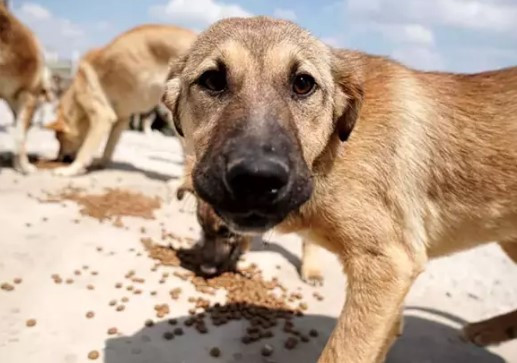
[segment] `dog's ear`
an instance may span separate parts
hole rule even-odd
[[[358,118],[363,98],[363,67],[361,59],[359,55],[353,52],[341,50],[333,50],[333,58],[332,71],[336,87],[334,105],[334,115],[336,131],[341,141],[347,141]]]
[[[186,63],[187,56],[183,56],[178,59],[172,60],[169,65],[169,72],[168,74],[164,92],[162,98],[162,102],[171,112],[175,129],[179,136],[184,137],[183,130],[181,124],[181,114],[179,106],[180,102],[179,101],[181,93],[181,84],[180,75]]]
[[[57,132],[62,132],[66,133],[69,132],[69,128],[67,124],[65,123],[61,117],[58,117],[57,119],[50,123],[44,126],[46,129],[51,130]]]

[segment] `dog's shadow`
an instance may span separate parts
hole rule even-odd
[[[102,174],[103,172],[107,172],[115,170],[133,173],[141,173],[149,179],[166,182],[174,179],[178,179],[180,177],[177,175],[166,174],[150,170],[135,166],[131,163],[118,161],[112,161],[104,168],[90,168],[89,173],[93,175],[96,174]],[[182,163],[178,163],[178,165],[182,165]]]
[[[316,362],[336,321],[334,318],[320,315],[307,315],[293,320],[297,329],[303,333],[315,328],[320,334],[306,343],[301,342],[292,350],[287,350],[284,345],[288,335],[282,331],[282,321],[272,330],[275,336],[249,344],[242,343],[241,339],[250,323],[245,320],[233,321],[223,326],[213,327],[206,317],[208,334],[200,334],[194,328],[185,326],[185,321],[190,318],[186,316],[177,318],[177,325],[171,325],[167,320],[159,321],[151,327],[144,327],[131,336],[121,336],[105,341],[104,363],[174,363],[235,362],[258,363],[269,362],[286,363],[290,362],[309,363]],[[406,316],[404,333],[392,349],[387,360],[388,363],[426,362],[435,363],[503,363],[504,359],[489,351],[464,342],[460,339],[458,330],[432,319],[413,316]],[[176,335],[171,341],[164,338],[165,332],[173,332],[176,327],[181,327],[184,333],[180,336]],[[274,349],[273,355],[265,359],[260,352],[266,343]],[[210,356],[210,350],[217,346],[221,352],[221,357],[216,359]]]

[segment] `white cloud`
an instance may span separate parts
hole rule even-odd
[[[429,28],[419,24],[391,24],[387,25],[381,26],[381,30],[385,36],[395,42],[400,43],[411,43],[425,45],[430,45],[434,44],[434,36],[433,31]]]
[[[297,20],[297,16],[295,12],[293,10],[289,9],[286,9],[278,8],[274,10],[273,15],[275,17],[279,18],[293,21]]]
[[[215,0],[170,0],[166,5],[158,5],[150,7],[150,15],[159,19],[164,19],[175,22],[181,25],[187,25],[193,27],[205,27],[220,19],[231,17],[248,17],[253,15],[240,6],[236,4],[222,2]]]
[[[423,46],[409,46],[394,49],[390,56],[393,58],[409,66],[422,70],[442,70],[446,67],[442,57],[436,50]]]
[[[394,0],[347,0],[347,9],[352,18],[360,17],[387,23],[418,23],[430,25],[444,25],[458,28],[483,30],[508,33],[517,31],[517,1],[512,0]]]
[[[54,15],[47,9],[41,5],[36,3],[23,3],[19,8],[15,8],[14,11],[21,21],[29,27],[37,36],[41,44],[50,53],[57,53],[63,57],[70,57],[73,52],[78,50],[82,51],[86,50],[88,43],[85,30],[83,28],[67,19],[61,18]]]
[[[26,14],[31,17],[35,19],[48,19],[51,17],[51,13],[45,8],[38,4],[34,3],[23,3],[19,10],[22,13]]]

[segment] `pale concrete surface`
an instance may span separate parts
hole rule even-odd
[[[162,226],[179,235],[196,237],[197,231],[192,200],[180,204],[174,200],[170,201],[165,182],[180,176],[182,156],[177,141],[157,134],[149,136],[126,131],[111,169],[72,179],[57,178],[43,172],[27,177],[16,174],[9,168],[0,169],[0,283],[19,277],[24,281],[11,292],[0,291],[0,363],[71,363],[88,362],[87,355],[90,350],[100,350],[101,356],[97,361],[109,363],[298,362],[315,362],[334,324],[344,299],[345,280],[336,259],[326,252],[321,253],[326,282],[322,288],[307,287],[299,278],[296,269],[300,254],[300,241],[292,236],[269,236],[275,243],[268,245],[258,244],[245,260],[256,262],[268,277],[275,276],[292,291],[301,290],[309,306],[308,315],[298,320],[297,326],[305,330],[315,327],[321,332],[320,337],[289,352],[282,348],[281,334],[270,340],[276,352],[269,360],[260,356],[262,342],[244,346],[239,340],[244,326],[236,322],[216,329],[209,325],[210,333],[203,336],[189,330],[186,335],[167,342],[161,336],[167,328],[166,318],[151,329],[143,327],[145,319],[154,318],[154,304],[168,303],[172,311],[167,318],[175,317],[182,321],[188,316],[188,296],[195,295],[193,287],[177,278],[169,278],[164,286],[158,283],[162,272],[175,270],[171,268],[151,272],[152,261],[142,253],[140,228],[145,227],[149,236],[159,241]],[[407,300],[405,332],[390,355],[389,362],[486,363],[517,362],[517,341],[488,349],[482,349],[462,342],[458,337],[459,322],[477,320],[517,308],[517,268],[493,244],[463,254],[435,261],[418,280]],[[28,195],[39,196],[44,191],[54,192],[69,184],[95,191],[114,186],[158,196],[165,202],[154,220],[123,218],[124,228],[81,216],[75,203],[45,204]],[[36,128],[30,133],[29,150],[52,158],[57,146],[51,134]],[[130,269],[146,279],[141,296],[114,287]],[[4,117],[0,119],[0,151],[11,150],[13,143]],[[116,312],[107,302],[124,296],[131,298],[123,312]],[[72,285],[52,283],[53,273],[76,280]],[[174,287],[182,287],[184,292],[178,301],[172,301],[167,293]],[[224,354],[218,359],[209,357],[208,350],[218,345]],[[106,335],[109,327],[117,327],[123,335],[113,338]],[[37,325],[31,329],[25,326],[26,319],[37,318]],[[320,302],[311,297],[316,290],[327,298]],[[85,265],[90,268],[75,277],[73,272]],[[86,311],[95,311],[94,319],[85,319]],[[94,270],[99,272],[96,277],[87,272]],[[103,247],[103,253],[96,252],[98,245]],[[159,293],[154,297],[149,294],[153,289]],[[94,285],[94,290],[87,290],[88,283]]]

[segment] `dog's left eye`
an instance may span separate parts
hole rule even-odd
[[[210,70],[203,73],[197,82],[200,86],[212,92],[217,93],[224,91],[227,87],[226,72],[223,70]]]
[[[313,91],[316,85],[315,81],[313,77],[307,74],[300,74],[295,76],[292,87],[294,93],[300,96],[304,96],[309,94],[309,93]]]

